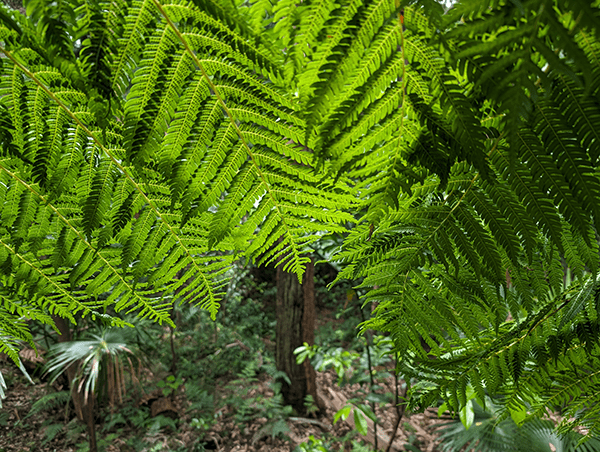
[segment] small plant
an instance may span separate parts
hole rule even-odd
[[[286,434],[291,430],[287,424],[286,420],[292,413],[292,408],[289,406],[282,407],[280,411],[276,415],[276,416],[269,419],[253,436],[252,441],[252,445],[254,445],[261,439],[266,436],[271,436],[273,439],[277,436],[281,436],[289,441],[290,439]]]
[[[293,452],[328,452],[331,450],[329,444],[321,439],[316,438],[310,434],[308,442],[304,442],[300,444],[295,448]]]
[[[170,396],[176,393],[177,389],[183,384],[183,380],[172,375],[170,375],[164,380],[159,381],[157,384],[158,387],[162,389],[162,393],[164,397]]]
[[[377,404],[387,404],[390,400],[390,395],[376,392],[381,389],[376,383],[377,378],[383,379],[388,377],[389,373],[376,371],[374,366],[382,366],[389,362],[392,349],[390,338],[382,336],[374,336],[371,344],[362,339],[365,346],[363,352],[349,351],[339,347],[324,347],[305,343],[293,352],[297,355],[296,360],[299,364],[309,358],[316,370],[322,371],[328,368],[333,368],[338,377],[338,385],[358,383],[365,383],[369,385],[370,390],[359,399],[349,400],[347,405],[341,408],[334,416],[334,424],[340,419],[345,420],[352,414],[356,430],[362,435],[367,435],[368,429],[367,417],[372,420],[376,429],[377,417],[375,413]],[[365,399],[370,403],[371,408],[361,402]]]
[[[349,401],[349,403],[339,410],[334,416],[333,423],[336,424],[341,419],[342,421],[347,419],[352,412],[356,430],[362,435],[366,436],[368,432],[368,428],[367,417],[376,423],[376,419],[375,415],[369,407],[363,404],[354,404]]]
[[[335,452],[334,445],[335,442],[347,443],[347,438],[338,438],[324,439],[316,438],[310,434],[308,442],[300,443],[292,452]],[[364,445],[355,440],[350,441],[351,449],[348,449],[342,445],[342,448],[338,449],[341,452],[346,450],[350,450],[352,452],[369,452],[374,451],[369,444]]]
[[[50,358],[45,367],[45,371],[52,375],[52,382],[70,366],[75,364],[78,368],[77,379],[77,391],[83,393],[86,399],[96,392],[96,387],[105,392],[112,407],[117,400],[122,401],[125,388],[125,380],[124,363],[128,362],[131,369],[130,376],[135,376],[133,361],[126,357],[122,360],[121,355],[135,355],[123,342],[121,332],[117,329],[109,329],[104,331],[99,335],[91,334],[89,340],[80,340],[55,344],[49,351]]]
[[[313,415],[319,411],[319,409],[312,395],[311,394],[307,394],[304,401],[304,405],[306,412],[307,416],[309,416]]]
[[[70,393],[67,391],[60,391],[56,392],[52,392],[43,396],[33,404],[29,412],[24,419],[26,419],[40,412],[44,411],[48,411],[58,407],[65,407],[68,403],[70,399]]]
[[[270,358],[265,357],[265,363],[259,364],[256,360],[248,363],[236,379],[229,384],[235,391],[229,399],[228,404],[236,407],[234,418],[240,429],[244,430],[249,421],[257,417],[263,417],[267,419],[266,423],[253,435],[252,444],[254,444],[267,435],[273,437],[279,436],[289,440],[286,434],[289,430],[287,420],[293,413],[293,407],[284,404],[281,392],[281,380],[290,381],[285,373],[277,370]],[[257,373],[260,369],[265,372],[271,377],[270,389],[274,391],[272,395],[265,395],[256,390],[258,384]]]
[[[0,427],[4,427],[8,425],[8,423],[9,415],[7,411],[0,411]]]
[[[79,422],[77,418],[73,418],[66,426],[66,444],[76,444],[81,437],[82,433],[85,433],[86,427]]]
[[[206,432],[207,431],[211,428],[214,423],[214,422],[207,421],[206,419],[201,417],[202,418],[192,418],[191,423],[190,421],[190,426],[202,432]]]
[[[173,432],[177,431],[177,425],[176,421],[166,416],[162,415],[157,415],[147,421],[146,425],[148,426],[147,436],[151,437],[157,435],[159,431],[167,427]]]
[[[390,338],[383,336],[373,336],[373,343],[369,346],[372,354],[371,361],[371,366],[369,366],[367,355],[367,346],[362,338],[362,342],[365,347],[362,353],[353,350],[348,351],[341,347],[326,347],[318,345],[310,345],[305,343],[294,351],[297,363],[300,364],[307,359],[311,360],[312,364],[317,371],[323,371],[329,368],[333,368],[338,377],[338,386],[347,383],[363,383],[369,381],[369,372],[372,372],[374,376],[377,376],[376,366],[380,367],[388,363],[392,352],[392,344]],[[384,373],[379,377],[386,378],[390,374]]]
[[[353,364],[359,360],[360,356],[358,353],[345,350],[340,347],[325,348],[317,345],[310,345],[304,342],[303,346],[297,348],[294,352],[298,364],[303,363],[306,359],[310,359],[314,367],[318,371],[323,371],[332,366],[338,377],[338,386],[345,382],[349,382],[352,374]]]
[[[96,397],[100,398],[104,395],[112,409],[117,402],[122,403],[125,392],[125,363],[129,364],[130,369],[129,376],[136,381],[135,367],[131,358],[134,354],[124,343],[122,330],[114,328],[101,331],[100,335],[90,334],[88,340],[81,340],[59,343],[50,348],[48,355],[49,359],[45,367],[45,372],[51,375],[51,382],[71,366],[76,366],[77,370],[74,380],[69,382],[72,389],[71,394],[75,403],[75,409],[79,418],[87,422],[89,445],[90,450],[98,450],[95,438],[94,406]]]
[[[213,395],[192,381],[188,380],[185,385],[187,399],[191,402],[188,412],[192,417],[191,426],[203,433],[207,432],[217,421],[217,415],[214,411],[214,399]]]
[[[41,445],[45,445],[52,441],[59,433],[63,431],[65,425],[61,423],[50,423],[44,426],[44,438]]]

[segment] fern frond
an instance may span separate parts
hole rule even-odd
[[[33,404],[29,412],[26,417],[27,418],[37,414],[41,412],[50,410],[65,405],[70,401],[71,395],[69,391],[59,391],[47,394],[42,397]]]
[[[265,144],[277,152],[290,155],[293,151],[287,152],[283,151],[289,144],[279,139],[263,141],[269,136],[263,132],[256,134],[251,137],[246,136],[244,128],[237,125],[234,117],[217,87],[208,76],[209,73],[214,74],[220,72],[244,79],[246,83],[253,80],[252,76],[248,74],[241,78],[241,72],[233,67],[227,68],[212,60],[201,61],[191,50],[190,44],[182,34],[175,28],[173,23],[168,16],[168,12],[156,3],[157,8],[166,19],[169,27],[176,33],[180,42],[199,68],[204,78],[214,93],[220,105],[225,112],[228,124],[224,129],[225,133],[220,140],[220,144],[215,155],[217,159],[214,164],[208,166],[209,172],[218,165],[224,164],[220,177],[213,181],[209,193],[200,208],[207,208],[216,201],[216,197],[226,190],[231,188],[231,183],[235,173],[243,169],[239,167],[247,157],[254,168],[249,174],[256,178],[254,183],[262,184],[266,190],[266,196],[270,198],[274,208],[280,218],[285,249],[289,249],[293,261],[292,266],[300,278],[303,259],[300,257],[302,253],[301,249],[297,248],[297,239],[298,231],[288,225],[289,220],[282,213],[282,207],[274,196],[273,189],[265,178],[262,168],[258,167],[250,139],[261,144]],[[254,82],[255,89],[260,87],[264,92],[269,93],[284,105],[288,102],[276,92],[258,81]],[[221,157],[223,153],[229,146],[233,146],[235,150],[226,161]],[[211,240],[219,241],[224,238],[225,234],[219,231]],[[252,186],[249,182],[242,185],[244,192]],[[233,200],[242,199],[233,193]],[[203,183],[209,179],[203,177],[199,180]],[[240,143],[236,144],[238,138]]]
[[[19,341],[27,342],[30,346],[35,347],[32,336],[28,329],[24,319],[11,314],[0,307],[2,315],[0,317],[0,352],[4,353],[16,364],[20,363],[19,354],[20,345]],[[11,304],[8,295],[1,294],[3,304]]]
[[[587,152],[591,161],[594,166],[600,156],[600,138],[598,129],[600,114],[597,103],[572,81],[559,74],[554,80],[556,85],[552,92],[552,98],[556,100],[559,109],[564,119],[570,126],[577,137],[580,144],[581,148]],[[594,86],[598,86],[600,82],[600,72],[596,72],[595,77]]]
[[[168,323],[171,304],[179,300],[201,305],[215,316],[224,291],[228,266],[239,254],[263,264],[276,263],[301,277],[311,244],[330,233],[349,233],[338,259],[345,265],[339,277],[355,278],[367,302],[377,303],[375,317],[364,325],[390,332],[406,373],[432,383],[415,391],[412,405],[427,406],[442,398],[456,411],[467,405],[467,392],[502,394],[502,417],[572,398],[574,405],[584,411],[574,420],[596,432],[594,358],[599,340],[597,294],[600,180],[597,166],[600,152],[598,4],[577,0],[513,2],[461,0],[445,11],[440,2],[339,1],[230,3],[211,0],[141,0],[71,4],[34,0],[28,16],[0,7],[0,265],[0,284],[4,305],[0,318],[4,348],[14,355],[17,339],[29,338],[24,318],[51,324],[51,315],[112,315],[114,324],[123,310]],[[547,392],[546,376],[561,388]]]
[[[522,161],[515,162],[511,171],[510,156],[507,152],[500,151],[492,153],[491,160],[494,167],[498,169],[502,178],[510,185],[510,189],[528,213],[521,218],[524,223],[529,215],[540,229],[557,243],[562,235],[562,227],[559,215],[554,206],[546,184],[555,184],[560,181],[547,181],[546,177],[543,178],[544,185],[539,185],[540,178],[536,169],[539,156],[532,158],[530,163],[526,156]],[[522,141],[522,149],[530,153],[532,148],[537,145],[535,138],[522,132],[519,137]],[[536,235],[530,223],[529,227],[525,226],[529,232],[528,237],[530,238],[529,245],[531,246]],[[554,171],[553,166],[547,166],[543,171]],[[527,247],[527,251],[530,256],[534,249]],[[491,186],[489,192],[495,191],[495,186]],[[557,193],[560,188],[554,189]]]
[[[584,149],[575,144],[577,141],[568,127],[563,121],[558,109],[549,103],[545,102],[540,102],[536,111],[534,129],[540,136],[545,146],[554,160],[558,168],[568,180],[570,191],[566,191],[564,196],[556,194],[557,198],[562,200],[569,197],[570,192],[574,194],[579,202],[575,205],[580,205],[585,211],[590,212],[596,221],[600,216],[595,200],[600,192],[600,183],[593,173],[593,169]],[[577,212],[577,206],[572,210],[566,205],[565,217],[578,228],[585,237],[588,223],[583,219],[582,212]],[[553,173],[552,177],[561,177]],[[540,152],[541,158],[546,157]],[[539,179],[545,179],[544,175]]]
[[[313,153],[303,145],[306,123],[297,115],[298,103],[285,89],[290,70],[281,65],[287,58],[244,21],[244,14],[217,2],[161,2],[138,0],[126,4],[98,2],[79,5],[70,12],[40,0],[40,12],[26,18],[17,12],[3,13],[0,86],[1,108],[9,114],[0,124],[2,155],[0,177],[3,286],[30,296],[31,305],[11,300],[10,311],[47,322],[50,314],[100,316],[99,312],[137,311],[138,315],[169,322],[169,308],[175,300],[199,304],[215,317],[234,253],[249,247],[249,257],[279,263],[301,276],[309,244],[331,231],[341,232],[352,216],[339,210],[355,201],[342,181],[333,185],[330,194],[318,189],[322,178],[312,173]],[[56,28],[56,36],[34,31],[46,23]]]
[[[489,228],[497,244],[504,248],[512,262],[516,264],[520,253],[520,245],[519,240],[513,229],[499,210],[495,208],[494,203],[481,192],[470,190],[467,195],[467,200],[476,210],[478,214]]]
[[[360,278],[366,302],[376,303],[375,317],[363,326],[389,331],[404,360],[403,372],[432,383],[429,388],[414,392],[413,406],[427,407],[441,397],[457,410],[466,405],[466,387],[471,384],[483,398],[484,393],[502,393],[505,415],[521,410],[543,392],[550,373],[573,371],[563,363],[586,363],[584,350],[596,343],[592,324],[597,320],[594,277],[589,280],[589,270],[597,268],[596,215],[591,201],[597,199],[596,140],[592,128],[596,107],[589,90],[589,68],[578,50],[565,43],[564,48],[579,62],[554,61],[541,46],[564,46],[558,41],[536,42],[538,29],[510,5],[496,4],[489,8],[461,1],[462,25],[448,21],[450,32],[442,43],[455,59],[429,44],[439,31],[412,9],[405,10],[406,32],[403,37],[409,60],[402,74],[418,73],[411,91],[410,78],[402,104],[403,121],[415,117],[421,122],[419,129],[402,129],[412,152],[406,161],[420,166],[421,172],[438,175],[420,186],[417,178],[394,183],[397,203],[377,211],[376,223],[366,224],[352,232],[338,259],[348,265],[339,278]],[[377,129],[387,123],[379,118],[344,143],[333,156],[352,170],[365,208],[378,201],[378,180],[365,163],[380,150],[390,148],[395,135]],[[371,160],[380,173],[389,167],[383,158]],[[580,407],[593,412],[582,390]],[[470,105],[480,92],[485,92],[488,100]],[[533,49],[519,53],[527,39],[533,43]],[[522,69],[534,67],[538,81]],[[389,94],[382,89],[371,105]],[[550,101],[543,92],[551,89],[556,100]],[[504,19],[494,12],[495,7],[509,15]],[[553,70],[542,74],[541,67],[548,63]],[[507,71],[504,82],[494,78]],[[357,121],[364,121],[369,115],[365,112]],[[584,79],[588,89],[578,85]],[[436,302],[438,292],[444,302]],[[546,399],[539,406],[549,406]]]

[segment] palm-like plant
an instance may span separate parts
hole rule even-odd
[[[51,347],[48,353],[48,360],[44,368],[51,376],[51,382],[73,365],[76,369],[74,379],[70,381],[72,396],[75,402],[78,417],[86,422],[88,429],[90,445],[90,450],[96,450],[95,436],[94,403],[98,394],[106,396],[112,409],[118,401],[122,402],[126,387],[126,364],[128,364],[130,378],[135,381],[136,370],[133,362],[134,354],[127,346],[123,339],[122,330],[114,329],[106,329],[100,335],[90,334],[89,339],[58,343]]]
[[[44,367],[44,371],[51,375],[51,381],[55,380],[58,376],[65,372],[68,367],[73,366],[77,367],[76,380],[72,382],[76,391],[82,393],[86,400],[98,393],[105,394],[113,407],[117,401],[122,402],[125,389],[125,364],[130,368],[128,373],[134,380],[137,373],[134,363],[135,353],[124,343],[122,331],[115,329],[107,329],[99,335],[90,334],[89,339],[58,343],[51,347],[48,353],[48,361]]]

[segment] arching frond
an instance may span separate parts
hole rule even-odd
[[[0,103],[5,114],[1,121],[0,202],[1,286],[6,293],[7,320],[14,314],[53,325],[50,314],[75,320],[78,315],[105,316],[114,323],[123,324],[115,313],[135,311],[141,316],[168,323],[173,301],[196,303],[216,315],[224,289],[225,273],[235,254],[248,248],[248,257],[278,262],[301,277],[309,244],[330,231],[344,231],[344,223],[353,218],[340,210],[354,202],[342,182],[331,183],[332,192],[317,189],[323,180],[312,172],[313,153],[304,144],[304,122],[296,112],[298,106],[281,87],[284,79],[283,58],[236,10],[218,2],[204,2],[136,0],[130,3],[95,1],[68,6],[41,1],[29,8],[36,13],[26,17],[15,11],[3,10],[0,32]],[[27,339],[27,324],[13,321],[15,327],[1,330],[8,351],[14,351],[13,338]]]
[[[350,235],[337,259],[345,266],[338,278],[359,279],[365,302],[375,303],[374,317],[363,326],[390,332],[407,374],[432,383],[413,392],[412,406],[424,408],[442,398],[457,411],[466,404],[468,386],[481,394],[501,394],[505,416],[535,405],[532,416],[551,406],[572,403],[576,408],[567,412],[576,419],[564,429],[583,424],[597,435],[595,360],[597,308],[596,287],[598,252],[598,202],[597,75],[594,69],[595,25],[571,20],[582,9],[567,2],[534,2],[521,9],[511,3],[462,1],[451,8],[442,25],[432,26],[425,9],[405,7],[403,21],[396,73],[403,78],[378,89],[376,98],[345,103],[347,116],[338,116],[358,131],[342,134],[340,122],[330,129],[330,154],[337,165],[357,180],[357,191],[368,213]],[[374,110],[388,98],[396,108]],[[557,35],[546,33],[550,26],[559,28]],[[401,150],[397,161],[389,149]],[[364,104],[360,114],[348,113]],[[388,172],[403,180],[387,179]],[[380,189],[386,185],[394,186],[391,192]],[[384,129],[395,120],[390,132]],[[539,396],[548,392],[556,398]]]

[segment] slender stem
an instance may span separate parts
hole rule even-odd
[[[370,391],[373,391],[374,383],[373,371],[372,364],[371,356],[370,343],[372,339],[370,332],[366,332],[366,348],[368,364],[370,381]],[[374,446],[377,451],[378,447],[377,422],[376,406],[375,402],[371,402],[371,407],[373,412],[375,416],[374,429]],[[366,321],[364,312],[361,306],[360,311],[363,323]]]
[[[398,428],[401,421],[405,412],[406,404],[406,395],[408,387],[408,384],[405,384],[402,390],[402,396],[400,396],[399,388],[398,373],[397,369],[398,369],[399,356],[397,352],[395,355],[395,368],[394,372],[395,386],[395,405],[397,417],[396,422],[394,426],[390,440],[386,449],[386,452],[390,452],[395,438],[397,433]],[[400,398],[404,399],[403,400],[402,405],[400,402]]]
[[[92,393],[87,402],[84,408],[86,412],[85,414],[86,418],[86,424],[88,432],[88,437],[90,452],[97,452],[97,445],[95,425],[94,406],[94,399],[95,395]]]
[[[174,340],[174,329],[173,327],[169,325],[170,335],[170,344],[172,356],[171,368],[170,370],[172,374],[176,374],[177,370],[178,355],[175,349]]]

